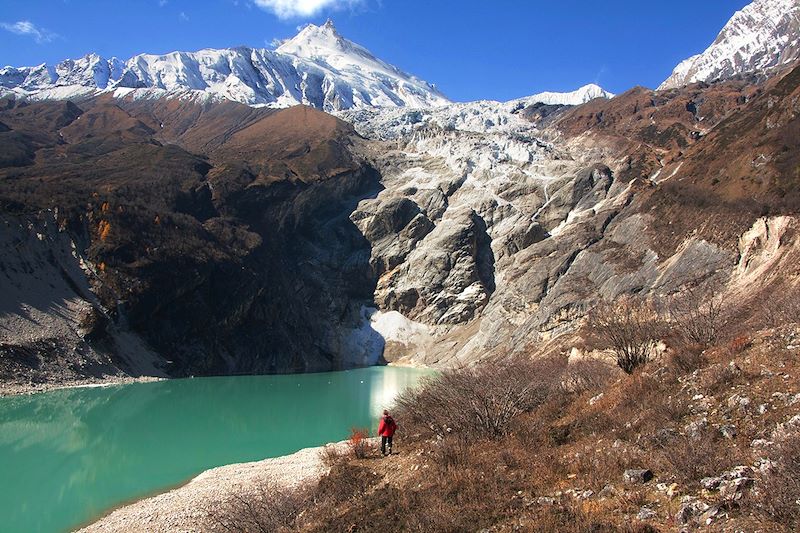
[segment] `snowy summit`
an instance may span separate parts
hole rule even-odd
[[[377,58],[365,48],[341,36],[331,20],[320,26],[309,24],[274,50],[259,48],[239,47],[224,49],[205,49],[195,52],[174,52],[161,55],[141,54],[124,61],[114,57],[107,59],[91,53],[77,60],[67,59],[55,65],[0,68],[0,93],[35,99],[65,99],[110,92],[119,97],[130,95],[140,98],[195,97],[230,100],[253,106],[264,106],[280,108],[303,104],[330,112],[380,108],[406,108],[425,109],[445,106],[453,103],[433,85]],[[569,93],[546,92],[513,101],[527,105],[536,102],[565,105],[578,105],[594,98],[614,96],[596,85],[591,84]]]
[[[212,97],[219,97],[251,105],[278,107],[305,104],[328,111],[370,107],[428,107],[448,104],[449,100],[432,85],[378,59],[364,48],[342,37],[329,20],[322,27],[310,24],[275,50],[244,47],[225,49],[206,49],[195,52],[177,52],[161,55],[140,54],[125,61],[115,58],[105,59],[93,53],[77,60],[66,60],[54,66],[44,64],[34,67],[7,67],[0,69],[0,89],[20,95],[38,98],[58,99],[92,94],[99,91],[115,91],[117,95],[144,89],[148,96],[161,96],[167,93],[199,92]]]
[[[714,42],[702,53],[688,58],[675,67],[671,75],[659,86],[659,90],[675,88],[699,81],[709,82],[729,78],[738,74],[761,71],[789,63],[800,57],[800,0],[756,0],[734,14],[718,35]]]

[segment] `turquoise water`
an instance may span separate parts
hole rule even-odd
[[[208,468],[287,454],[303,448],[346,438],[351,427],[375,426],[380,412],[402,390],[417,383],[428,372],[409,368],[375,367],[342,372],[293,375],[200,378],[93,388],[67,389],[29,396],[0,398],[0,532],[62,532],[86,523],[120,504],[179,484]]]

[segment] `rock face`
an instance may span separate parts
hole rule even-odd
[[[381,171],[383,188],[376,197],[363,200],[351,217],[371,244],[371,264],[378,277],[371,326],[381,333],[384,312],[398,313],[413,326],[402,351],[406,360],[446,366],[543,343],[575,329],[595,303],[631,293],[658,295],[678,293],[686,287],[713,278],[737,292],[745,281],[739,270],[738,240],[760,216],[765,204],[777,213],[794,214],[797,206],[787,180],[792,181],[794,119],[775,120],[777,130],[760,130],[769,116],[784,117],[798,85],[794,72],[761,84],[742,79],[713,85],[698,84],[664,94],[637,88],[615,98],[594,100],[578,107],[506,107],[480,102],[430,110],[359,111],[342,114],[370,141],[357,143],[356,148]],[[791,244],[769,258],[759,259],[771,269],[795,256]],[[724,178],[748,171],[764,177],[743,181]],[[758,166],[730,161],[746,158],[764,162]],[[708,168],[723,168],[716,177],[709,177]],[[762,159],[749,154],[766,146]],[[738,142],[737,153],[728,150],[729,142]],[[784,228],[787,218],[769,223]]]
[[[12,258],[21,241],[28,251],[24,263],[3,262],[3,281],[16,289],[2,292],[4,309],[67,309],[57,315],[67,333],[33,328],[34,314],[4,318],[4,351],[18,351],[39,342],[59,342],[67,338],[91,360],[132,373],[193,374],[322,370],[375,363],[380,351],[358,354],[341,348],[359,322],[361,301],[370,302],[376,282],[369,268],[369,245],[348,216],[360,199],[375,194],[379,187],[377,172],[354,159],[347,150],[353,128],[329,115],[302,106],[284,111],[255,110],[236,104],[199,106],[188,102],[148,102],[101,99],[79,106],[69,103],[8,104],[2,114],[10,144],[35,155],[35,161],[8,157],[0,172],[0,192],[5,220],[4,247]],[[147,370],[129,363],[115,346],[120,335],[129,335],[158,355]],[[31,291],[38,278],[52,287]]]
[[[800,3],[796,0],[755,0],[740,11],[736,12],[709,47],[703,52],[681,62],[667,79],[659,86],[659,90],[673,89],[697,82],[709,82],[728,79],[740,74],[756,72],[787,65],[800,58]]]

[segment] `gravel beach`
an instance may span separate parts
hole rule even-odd
[[[79,530],[79,533],[120,533],[127,532],[166,533],[170,532],[193,533],[213,531],[213,522],[214,511],[231,498],[251,494],[266,484],[277,489],[293,488],[315,481],[328,471],[321,458],[322,446],[303,449],[293,454],[254,462],[228,465],[205,471],[184,485],[164,493],[118,508],[103,518]],[[347,441],[331,445],[344,450],[347,446]]]

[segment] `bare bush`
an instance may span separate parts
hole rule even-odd
[[[329,472],[322,477],[311,493],[310,499],[316,503],[316,507],[332,506],[360,497],[382,477],[371,469],[360,466],[354,462],[342,462],[333,466]]]
[[[668,357],[668,366],[678,375],[690,373],[700,368],[704,365],[705,361],[701,348],[698,346],[682,346],[671,352]]]
[[[658,341],[663,333],[662,320],[652,304],[647,301],[631,297],[626,297],[613,304],[609,303],[601,305],[594,309],[590,317],[589,324],[593,334],[608,348],[614,352],[618,366],[630,375],[634,370],[648,361],[655,349]]]
[[[323,447],[319,453],[322,462],[326,467],[330,468],[338,464],[346,459],[346,456],[341,449],[334,445],[329,444]]]
[[[469,444],[463,435],[454,435],[445,437],[437,441],[433,451],[432,457],[435,464],[444,470],[452,468],[458,468],[467,463],[469,458]]]
[[[730,388],[738,381],[742,379],[742,370],[732,361],[727,364],[720,363],[709,367],[701,377],[700,382],[700,389],[707,394],[714,395],[720,394],[721,392]]]
[[[230,497],[221,507],[210,512],[210,521],[214,531],[223,531],[233,533],[270,533],[291,530],[299,513],[302,509],[305,501],[305,496],[301,490],[284,490],[266,482],[258,485],[254,492],[246,494],[237,493]]]
[[[743,459],[741,452],[726,444],[719,432],[710,428],[699,429],[695,435],[675,435],[664,439],[657,445],[668,463],[673,474],[680,483],[697,486],[702,478],[713,476],[730,469],[740,463]],[[720,449],[725,449],[725,453],[720,453]]]
[[[800,289],[793,287],[780,292],[776,297],[765,299],[762,304],[763,307],[760,312],[763,318],[764,325],[768,327],[779,327],[788,324],[793,324],[800,323]]]
[[[725,321],[724,315],[725,303],[721,293],[717,288],[713,287],[703,293],[693,288],[689,288],[671,299],[669,303],[669,317],[677,332],[684,340],[686,345],[693,345],[704,349],[714,345],[718,340]]]
[[[543,403],[553,389],[559,387],[566,363],[566,358],[552,358],[532,360],[527,355],[516,355],[502,361],[483,362],[471,367],[445,371],[429,380],[420,388],[401,395],[395,403],[408,424],[433,433],[442,437],[452,433],[462,433],[469,436],[495,438],[500,437],[508,432],[515,417],[524,412],[530,411]]]
[[[369,430],[362,428],[351,428],[351,432],[348,441],[348,445],[355,458],[359,459],[363,459],[370,455],[371,448],[369,440]]]
[[[599,391],[606,387],[615,377],[619,371],[615,370],[614,366],[604,361],[593,358],[584,358],[569,364],[565,370],[561,385],[565,393],[568,392],[580,393],[590,391]]]
[[[771,466],[760,475],[757,493],[750,503],[764,516],[784,525],[791,531],[796,531],[800,526],[800,480],[800,434],[794,433],[776,444],[776,452],[773,457]]]

